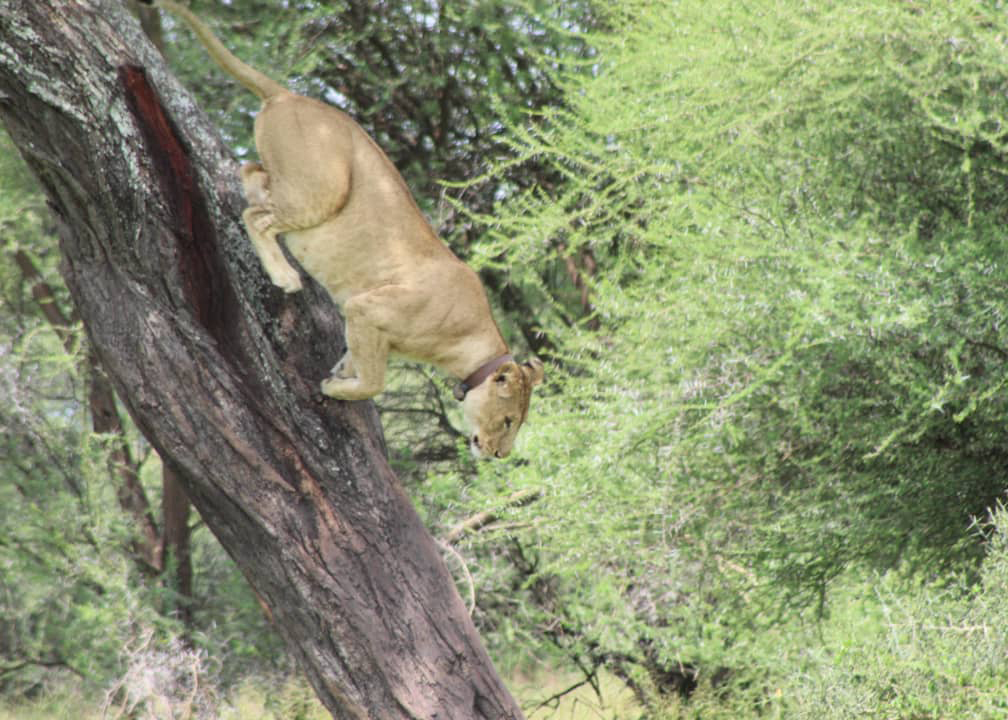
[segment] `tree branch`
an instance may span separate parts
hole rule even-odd
[[[48,669],[58,668],[62,668],[67,670],[81,678],[85,678],[84,673],[64,660],[60,659],[42,660],[44,659],[25,659],[12,664],[0,666],[0,678],[19,671],[27,667],[40,667]]]
[[[98,369],[95,357],[89,357],[88,372],[90,379],[88,397],[94,433],[114,436],[116,445],[109,457],[109,471],[118,481],[117,497],[121,507],[133,519],[138,540],[133,545],[142,570],[155,574],[161,571],[163,562],[159,532],[145,491],[140,481],[137,467],[131,456],[117,407],[114,390]],[[24,278],[32,284],[31,292],[40,310],[68,353],[74,353],[75,334],[71,331],[72,322],[60,307],[53,290],[26,252],[17,249],[14,254],[14,259]]]
[[[466,534],[476,532],[497,520],[500,512],[505,508],[525,506],[539,499],[542,495],[541,489],[527,488],[516,492],[509,496],[497,509],[480,512],[460,522],[441,538],[443,542],[449,544],[455,543]]]
[[[64,346],[67,353],[72,353],[74,336],[70,331],[72,321],[64,314],[56,300],[52,287],[46,282],[32,260],[24,250],[16,250],[13,254],[13,258],[23,277],[32,284],[31,291],[32,296],[43,315]]]

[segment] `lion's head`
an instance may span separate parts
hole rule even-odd
[[[511,452],[517,432],[525,420],[528,412],[532,388],[542,382],[544,375],[543,365],[538,359],[521,364],[511,361],[504,363],[479,385],[468,390],[463,401],[463,413],[473,430],[470,440],[470,448],[477,457],[504,458]]]

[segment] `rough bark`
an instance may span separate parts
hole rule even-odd
[[[243,236],[236,166],[211,126],[167,70],[135,20],[117,0],[3,0],[0,4],[0,117],[40,182],[59,222],[63,274],[100,362],[140,428],[177,475],[190,499],[272,612],[275,622],[325,705],[337,718],[519,718],[522,714],[497,677],[433,542],[386,464],[379,423],[371,403],[340,403],[320,398],[317,384],[337,358],[342,342],[336,310],[315,285],[292,297],[271,288]]]
[[[191,504],[178,477],[168,464],[162,466],[162,515],[164,530],[161,546],[161,559],[171,559],[174,572],[172,579],[177,600],[174,609],[175,614],[183,623],[188,633],[193,627],[193,571],[190,547],[191,531],[189,523]],[[145,33],[160,54],[164,57],[164,39],[160,11],[153,6],[142,6],[132,2],[129,8],[138,18]]]

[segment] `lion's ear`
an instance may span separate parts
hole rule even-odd
[[[544,364],[539,360],[534,358],[522,364],[522,370],[528,378],[532,386],[540,384],[544,378]]]
[[[506,366],[493,375],[493,380],[498,396],[502,398],[508,398],[512,396],[514,389],[513,375]]]

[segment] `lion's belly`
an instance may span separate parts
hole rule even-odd
[[[291,253],[308,273],[327,290],[336,302],[342,307],[349,297],[382,284],[388,273],[383,256],[387,257],[385,242],[375,231],[367,227],[354,227],[341,223],[329,222],[311,229],[285,233],[286,244]]]
[[[342,306],[351,296],[385,285],[402,283],[416,264],[410,257],[418,255],[414,233],[423,232],[424,228],[411,228],[408,223],[393,220],[377,221],[374,213],[358,212],[351,203],[337,216],[314,228],[286,233],[285,241],[291,253],[311,276],[326,288],[337,303]]]

